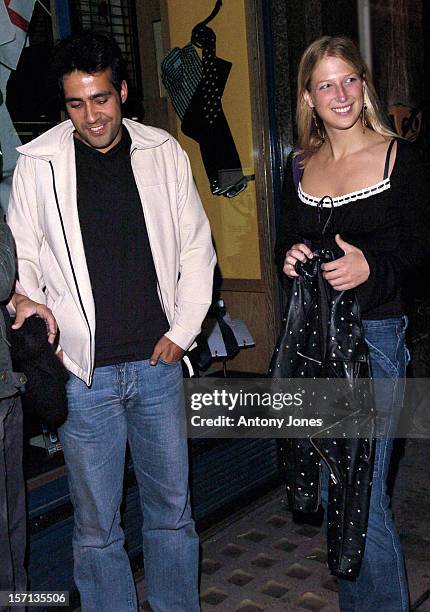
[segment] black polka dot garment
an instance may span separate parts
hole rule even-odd
[[[222,97],[232,65],[230,62],[216,56],[216,36],[213,30],[205,25],[199,24],[193,29],[191,41],[194,45],[202,49],[202,78],[188,106],[182,121],[181,128],[184,133],[199,143],[202,158],[209,181],[211,192],[215,195],[225,195],[232,197],[247,185],[246,180],[243,174],[240,158],[229,126],[222,107]]]
[[[340,292],[335,290],[322,278],[320,263],[334,258],[328,250],[322,250],[298,270],[301,274],[294,280],[281,332],[269,370],[269,376],[276,379],[307,379],[324,381],[324,385],[314,385],[295,416],[307,418],[322,418],[323,424],[321,428],[304,439],[287,438],[282,444],[288,497],[291,510],[314,513],[320,505],[321,469],[323,461],[330,471],[328,513],[327,517],[328,563],[332,572],[341,577],[358,575],[365,543],[373,468],[374,430],[374,408],[369,358],[360,317],[358,304],[354,290]]]

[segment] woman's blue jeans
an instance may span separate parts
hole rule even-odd
[[[405,345],[406,317],[402,317],[383,320],[363,321],[365,337],[369,347],[373,376],[375,380],[375,404],[378,421],[382,425],[384,436],[379,433],[376,443],[375,461],[367,533],[363,561],[357,580],[339,579],[339,602],[341,612],[407,612],[409,608],[408,588],[404,562],[400,541],[394,523],[386,483],[396,429],[403,402],[405,373],[408,359],[408,352]],[[322,504],[327,507],[328,469],[323,468]],[[378,385],[378,379],[385,379]]]
[[[198,598],[198,540],[191,515],[188,487],[188,461],[184,411],[182,371],[180,364],[166,364],[161,361],[154,367],[146,360],[96,368],[91,388],[72,374],[68,384],[69,417],[59,432],[67,465],[70,492],[74,508],[75,525],[73,539],[75,581],[80,592],[82,612],[137,612],[136,594],[129,562],[124,546],[124,534],[121,526],[120,507],[122,499],[126,443],[129,443],[139,489],[143,518],[143,542],[146,592],[153,612],[196,612],[200,609]]]

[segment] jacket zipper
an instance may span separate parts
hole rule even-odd
[[[330,465],[329,464],[327,460],[317,447],[313,441],[311,436],[310,435],[309,440],[310,442],[324,462],[327,466],[328,469],[330,473],[330,476],[334,484],[338,484],[337,478],[335,476]],[[313,434],[311,435],[315,435],[317,434]],[[319,433],[321,432],[316,432]]]
[[[331,425],[322,429],[321,430],[310,435],[309,439],[312,445],[325,462],[330,472],[330,476],[334,484],[338,484],[337,479],[332,470],[327,460],[324,456],[319,450],[315,444],[312,438],[313,438],[326,431],[330,430],[333,426],[337,425],[345,419],[340,419]],[[353,417],[360,413],[359,409],[349,415],[348,414],[348,418]]]
[[[68,243],[63,220],[57,194],[54,169],[51,160],[49,163],[51,169],[53,184],[53,189],[58,213],[60,220],[63,236],[65,243],[69,261],[80,305],[88,328],[90,340],[90,357],[89,361],[90,365],[90,373],[89,382],[91,385],[94,369],[94,364],[91,358],[92,336],[91,328],[89,322],[84,306],[72,261],[70,249]]]

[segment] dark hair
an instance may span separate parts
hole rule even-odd
[[[121,51],[116,41],[109,35],[102,33],[85,30],[77,34],[74,34],[58,42],[54,48],[52,67],[54,74],[58,80],[61,92],[63,93],[63,76],[77,70],[92,74],[111,68],[112,73],[111,82],[120,94],[121,84],[125,77],[125,67]]]

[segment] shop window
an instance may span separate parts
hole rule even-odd
[[[142,113],[141,108],[142,90],[137,37],[135,26],[136,22],[134,1],[130,0],[70,0],[73,19],[81,28],[94,30],[109,33],[114,37],[121,49],[126,64],[127,80],[130,92],[126,114],[140,117]]]
[[[17,69],[11,74],[7,89],[7,105],[11,116],[22,142],[29,141],[59,122],[62,118],[62,105],[58,95],[58,85],[48,72],[52,50],[55,40],[52,7],[55,0],[43,0],[36,2],[29,29],[27,46],[23,49]],[[112,34],[118,42],[126,62],[127,80],[129,87],[129,99],[124,110],[125,117],[142,118],[142,92],[138,45],[134,2],[130,0],[69,0],[71,31],[76,32],[83,28],[101,31]]]

